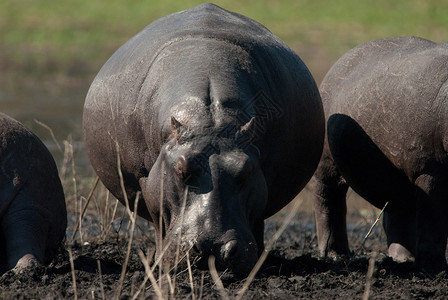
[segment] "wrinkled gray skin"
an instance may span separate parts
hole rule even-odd
[[[446,268],[445,250],[447,245],[448,225],[448,80],[448,43],[438,44],[414,36],[373,41],[359,46],[346,53],[331,69],[324,79],[320,89],[327,121],[327,134],[322,158],[315,176],[316,197],[315,202],[319,248],[323,256],[327,253],[349,254],[345,218],[346,210],[345,197],[348,186],[377,207],[382,208],[388,202],[383,221],[388,243],[389,255],[396,261],[415,261],[417,266],[429,272],[436,272]]]
[[[43,143],[32,133],[17,121],[0,112],[0,274],[11,269],[15,272],[21,272],[28,271],[50,262],[64,238],[67,222],[67,216],[64,195],[56,166],[53,158]]]
[[[212,4],[203,4],[192,9],[167,16],[152,23],[121,47],[105,64],[93,82],[86,98],[83,120],[84,135],[91,163],[105,185],[121,202],[125,203],[117,168],[117,147],[119,152],[126,193],[132,209],[138,191],[142,192],[144,201],[139,201],[138,214],[154,222],[158,236],[163,235],[163,242],[158,241],[158,252],[169,245],[163,257],[165,263],[174,264],[178,242],[182,254],[188,250],[201,258],[198,265],[206,267],[209,254],[215,256],[218,269],[228,269],[241,276],[248,274],[264,247],[263,243],[264,219],[272,215],[292,200],[312,176],[321,155],[324,133],[323,111],[319,94],[312,76],[298,56],[263,26],[248,18],[222,9]]]

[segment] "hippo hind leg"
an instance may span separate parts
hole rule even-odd
[[[436,173],[436,175],[422,175],[418,177],[415,183],[419,188],[417,199],[417,236],[416,263],[418,268],[430,273],[436,273],[443,270],[448,270],[445,251],[447,247],[448,229],[448,219],[446,215],[448,211],[448,203],[447,199],[448,191],[448,176],[441,176]]]
[[[346,204],[346,195],[348,187],[342,177],[337,170],[331,158],[322,159],[316,172],[313,178],[314,188],[314,207],[316,222],[319,254],[324,257],[331,256],[349,256],[350,254],[348,243],[346,223],[346,215],[347,211]]]
[[[327,129],[329,149],[338,170],[353,190],[380,210],[387,202],[387,207],[385,211],[384,224],[389,250],[389,254],[396,261],[412,261],[415,250],[415,188],[406,175],[391,162],[356,120],[347,115],[341,114],[334,114],[329,117]]]

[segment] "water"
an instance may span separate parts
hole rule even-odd
[[[50,132],[42,123],[51,128],[57,142],[64,150],[64,141],[67,141],[74,146],[74,158],[80,173],[88,172],[89,163],[82,138],[82,115],[84,100],[89,87],[92,76],[80,78],[58,75],[51,75],[39,76],[39,74],[28,75],[6,70],[0,77],[0,111],[18,120],[37,135],[46,145],[55,158],[59,168],[63,160],[64,153],[59,149]]]
[[[120,208],[117,217],[108,224],[104,224],[102,219],[95,215],[86,215],[83,217],[82,226],[78,231],[75,239],[80,239],[80,232],[82,232],[83,239],[89,239],[100,236],[106,233],[110,234],[114,233],[120,236],[129,236],[132,226],[130,219],[123,213],[124,209]],[[152,223],[142,218],[138,217],[136,220],[136,224],[133,237],[138,238],[145,236],[150,236],[154,241],[155,233],[155,228]],[[78,220],[75,216],[68,214],[68,224],[66,234],[66,240],[71,241],[74,229]],[[126,216],[122,218],[119,216]]]

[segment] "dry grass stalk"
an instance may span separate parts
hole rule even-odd
[[[196,300],[196,296],[194,290],[194,285],[192,272],[191,267],[189,254],[188,250],[186,254],[187,256],[187,263],[189,276],[191,291],[192,289],[192,300]]]
[[[163,159],[161,168],[161,172],[160,195],[160,203],[159,226],[159,230],[156,243],[157,249],[157,253],[161,253],[162,249],[163,245],[162,243],[163,239],[163,217],[164,187],[164,178],[165,162]],[[159,270],[159,278],[162,279],[162,267],[160,267]],[[160,259],[163,255],[161,254]]]
[[[145,267],[145,275],[144,279],[140,285],[140,286],[136,292],[131,299],[133,300],[137,299],[137,298],[143,290],[145,288],[147,281],[149,278],[146,267],[147,266],[151,273],[152,272],[153,274],[153,270],[149,267],[149,261],[151,261],[153,259],[155,252],[153,248],[147,256],[144,255],[143,251],[139,249],[138,252],[138,254],[142,262]]]
[[[171,241],[168,241],[164,248],[163,247],[162,253],[159,254],[161,255],[157,255],[155,262],[152,268],[153,271],[157,266],[158,266],[161,265],[161,262],[163,258],[163,256],[170,246],[171,245]],[[161,266],[159,268],[160,270]]]
[[[204,282],[205,272],[202,272],[201,276],[200,291],[198,299],[202,299],[203,294]]]
[[[372,225],[367,233],[364,238],[361,244],[358,248],[358,249],[364,246],[364,244],[367,239],[371,234],[373,230],[373,229],[376,225],[380,219],[384,212],[389,202],[386,202],[384,206],[378,215],[375,221]]]
[[[180,215],[180,223],[181,225],[178,236],[177,234],[178,240],[176,246],[175,262],[174,266],[170,270],[166,269],[162,262],[164,255],[170,246],[172,241],[168,241],[168,242],[163,248],[163,250],[161,250],[163,238],[162,234],[162,230],[159,230],[158,251],[158,256],[151,270],[152,272],[158,265],[159,269],[159,275],[158,286],[161,287],[165,286],[164,283],[165,279],[169,288],[170,295],[175,298],[176,279],[178,275],[184,272],[185,270],[179,273],[178,274],[177,269],[178,263],[184,259],[188,256],[188,251],[180,258],[180,248],[181,244],[182,232],[183,220],[185,212],[186,201],[188,194],[188,186],[184,192],[183,202],[182,203]],[[161,195],[160,193],[161,201],[161,209],[163,209],[163,177],[162,175],[161,186]],[[163,213],[161,212],[159,220],[159,225],[162,226]],[[173,278],[171,278],[170,273],[173,272]],[[162,171],[164,168],[164,164],[162,164]],[[189,271],[191,272],[191,266]]]
[[[110,204],[110,195],[109,191],[107,191],[105,199],[104,210],[102,217],[103,223],[102,221],[101,226],[102,232],[104,232],[108,226],[104,225],[109,223],[108,220],[110,221],[110,208],[109,210]],[[116,204],[118,204],[118,202],[116,199]]]
[[[375,267],[375,260],[377,255],[377,251],[373,251],[371,256],[369,260],[369,265],[366,278],[366,281],[364,293],[362,299],[363,300],[368,300],[370,297],[370,293],[373,275]]]
[[[174,295],[175,291],[175,285],[177,272],[177,268],[179,261],[180,250],[182,238],[182,233],[184,216],[185,214],[186,200],[188,196],[188,190],[189,190],[188,186],[186,186],[181,207],[180,218],[180,227],[178,236],[178,240],[176,246],[176,252],[175,259],[174,272],[173,285],[171,288],[171,294]]]
[[[159,219],[159,228],[157,238],[156,236],[157,242],[156,241],[158,257],[153,267],[159,266],[159,286],[164,288],[164,278],[167,281],[170,293],[174,298],[175,294],[175,281],[176,271],[173,280],[170,276],[170,271],[167,269],[165,273],[165,267],[163,264],[163,257],[165,253],[168,249],[171,243],[170,241],[164,248],[163,245],[164,223],[163,219],[164,205],[164,183],[165,163],[166,162],[162,161],[161,171],[160,194],[160,205],[159,212],[160,210]],[[177,267],[178,251],[176,251],[176,263],[174,267],[175,268]],[[183,213],[181,213],[181,217],[183,218]]]
[[[36,119],[34,119],[34,122],[48,130],[51,136],[53,141],[59,150],[59,151],[63,153],[64,152],[61,147],[56,138],[53,131],[49,126],[42,122]]]
[[[80,218],[78,219],[74,229],[74,231],[72,235],[71,240],[74,240],[76,234],[80,226],[81,222],[81,221],[83,218],[88,205],[91,199],[99,181],[99,177],[97,176],[93,185],[89,193],[85,203],[82,209],[80,216]]]
[[[136,196],[134,208],[134,213],[130,213],[131,225],[130,234],[128,244],[125,260],[122,267],[122,270],[116,295],[117,299],[119,299],[121,295],[122,288],[123,286],[127,268],[129,261],[133,238],[135,228],[136,218],[136,214],[138,202],[140,195],[139,191]]]
[[[212,255],[210,255],[208,259],[209,270],[212,278],[215,283],[215,284],[217,287],[222,299],[226,300],[230,298],[229,297],[219,276],[215,265],[215,257]]]
[[[168,291],[169,291],[172,298],[176,297],[175,296],[174,293],[175,289],[175,285],[174,281],[171,277],[169,272],[167,271],[165,271],[163,276],[166,278],[166,282],[168,283]],[[177,274],[172,275],[175,277],[176,275]],[[163,284],[162,287],[164,287]],[[162,284],[162,281],[161,282]]]
[[[144,289],[146,285],[147,281],[149,278],[145,272],[144,280],[141,283],[139,287],[133,296],[132,296],[131,300],[134,300],[138,298],[140,294]]]
[[[117,154],[117,166],[121,189],[122,189],[123,197],[125,201],[126,207],[126,211],[131,221],[131,228],[130,235],[128,243],[127,252],[122,268],[121,277],[120,275],[119,285],[116,292],[116,299],[120,298],[123,286],[130,254],[135,226],[136,220],[136,216],[138,201],[140,197],[140,192],[137,192],[136,197],[134,204],[134,213],[132,213],[130,208],[129,201],[125,187],[124,182],[123,175],[121,169],[121,162],[119,153],[119,146],[116,142]]]
[[[78,299],[77,292],[76,275],[75,273],[74,262],[71,247],[68,247],[68,251],[69,255],[71,270],[72,278],[74,294],[74,299],[76,300]]]
[[[59,176],[60,176],[62,185],[65,187],[66,185],[66,175],[68,168],[69,163],[71,159],[70,156],[70,150],[64,142],[64,156]]]
[[[284,231],[289,223],[292,221],[293,217],[295,217],[298,210],[304,199],[297,199],[288,215],[283,221],[281,226],[272,237],[266,245],[264,250],[257,262],[250,273],[246,279],[244,284],[242,288],[238,291],[238,295],[235,300],[241,300],[247,290],[254,279],[256,274],[259,270],[268,256],[269,252],[272,248],[275,243]]]
[[[96,215],[99,221],[99,228],[100,232],[99,239],[102,240],[107,237],[107,231],[112,225],[113,219],[111,219],[111,216],[114,211],[114,208],[110,202],[110,194],[108,190],[103,186],[103,190],[98,187],[95,189],[98,191],[97,196],[92,196],[91,202],[93,199],[96,211]],[[118,204],[118,200],[116,200],[116,205]],[[105,199],[102,203],[102,199]]]
[[[104,286],[103,281],[101,265],[100,260],[97,260],[97,264],[99,275],[100,284],[101,294],[102,299],[105,300]]]
[[[126,190],[123,176],[121,168],[121,164],[120,151],[118,143],[116,143],[117,159],[117,168],[120,181],[120,185],[123,195],[123,199],[124,197],[126,211],[132,222],[133,214],[131,211],[129,201]],[[137,196],[136,199],[138,199]]]
[[[175,266],[168,270],[163,270],[161,277],[160,276],[158,280],[154,278],[155,281],[150,283],[153,285],[157,285],[161,290],[163,286],[164,278],[162,277],[166,277],[167,282],[169,287],[170,287],[170,292],[174,298],[175,296],[173,293],[174,289],[172,288],[175,287],[172,280],[171,279],[169,274],[174,270]],[[153,275],[154,273],[155,268],[159,267],[159,271],[162,268],[161,263],[162,258],[163,260],[163,256],[170,246],[171,242],[170,240],[165,246],[161,254],[157,256],[157,258],[154,263],[150,270]],[[187,269],[175,274],[174,276],[177,276],[188,270],[188,267]],[[144,264],[147,263],[149,268],[149,261],[153,258],[147,258],[147,262],[143,262]],[[181,257],[180,261],[181,260],[182,260],[187,256],[188,252],[188,250],[185,255]],[[143,287],[146,282],[147,281],[144,281],[141,286],[142,289]],[[151,257],[153,257],[154,253],[153,251]],[[142,255],[140,258],[142,259]],[[163,291],[162,294],[164,294]]]
[[[145,268],[146,274],[144,279],[149,278],[151,282],[158,299],[165,299],[163,295],[163,293],[160,287],[157,282],[152,269],[149,265],[149,260],[140,249],[138,253],[143,264]]]
[[[79,225],[79,229],[77,230],[81,231],[82,225],[82,223],[81,214],[77,215],[77,212],[81,212],[82,210],[82,199],[78,199],[77,175],[75,165],[74,154],[74,150],[73,146],[71,142],[71,138],[70,136],[68,140],[63,141],[65,149],[64,160],[64,164],[68,164],[69,160],[71,163],[72,174],[73,190],[73,194],[75,210],[75,216],[78,220]],[[83,238],[81,233],[80,236],[81,243],[83,242]],[[79,204],[78,200],[80,200]]]
[[[111,218],[106,218],[106,220],[110,220],[110,221],[103,231],[102,234],[102,239],[104,239],[111,228],[113,224],[113,222],[115,218],[116,213],[119,201],[117,200],[116,199],[115,204],[112,213],[113,214],[109,217]],[[107,190],[106,203],[107,203],[110,196],[110,192],[108,191]],[[107,209],[107,208],[108,207],[104,208]]]
[[[75,165],[74,154],[74,148],[72,143],[68,141],[64,141],[65,146],[69,149],[69,154],[71,159],[72,177],[73,185],[74,189],[74,193],[75,199],[78,199],[77,185],[77,181],[76,177],[77,177]]]
[[[162,290],[161,292],[161,288],[163,285],[163,281],[162,274],[159,278],[159,283],[156,278],[155,280],[154,272],[155,268],[159,266],[159,271],[162,267],[158,265],[160,264],[164,254],[170,246],[171,242],[168,242],[167,244],[160,255],[158,255],[152,267],[149,266],[149,261],[152,260],[153,255],[154,257],[154,252],[151,252],[151,255],[148,255],[148,259],[144,256],[143,251],[140,255],[141,250],[139,250],[140,259],[141,259],[143,264],[148,266],[149,270],[145,272],[148,273],[145,277],[145,279],[140,288],[137,294],[140,293],[140,289],[143,289],[148,277],[151,281],[152,286],[156,286],[160,289],[162,296],[163,294]],[[148,274],[151,273],[155,281],[151,280],[151,276]]]

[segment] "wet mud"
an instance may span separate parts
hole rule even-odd
[[[349,237],[354,256],[342,260],[322,259],[317,257],[314,219],[311,212],[297,214],[281,236],[275,243],[264,264],[241,299],[360,299],[367,296],[371,299],[448,299],[448,274],[444,272],[434,275],[416,271],[411,264],[396,264],[386,257],[385,237],[380,225],[377,225],[367,240],[363,240],[374,220],[374,216],[367,217],[359,213],[350,213],[349,218]],[[151,257],[155,248],[152,230],[144,228],[142,233],[136,235],[132,245],[124,281],[120,280],[123,265],[125,261],[129,239],[129,233],[111,233],[103,237],[96,236],[66,244],[53,263],[45,268],[40,268],[30,273],[15,275],[8,272],[2,276],[0,282],[0,299],[98,299],[156,299],[161,295],[166,299],[233,299],[240,294],[246,280],[240,280],[225,272],[220,274],[220,281],[225,288],[220,288],[220,284],[216,284],[209,271],[198,270],[194,265],[189,269],[183,264],[173,271],[154,287],[146,274],[141,254]],[[281,215],[266,221],[266,241],[281,227],[283,217]],[[160,278],[157,267],[154,271],[154,278]]]

